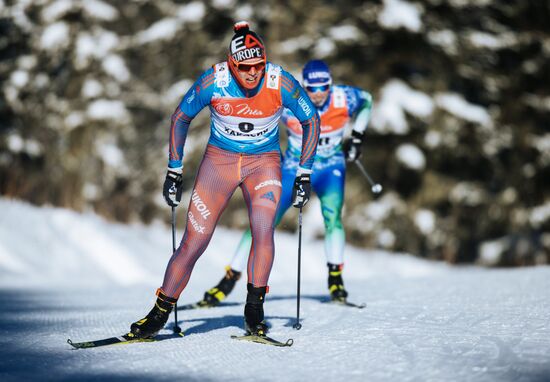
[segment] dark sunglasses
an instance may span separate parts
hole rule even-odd
[[[253,69],[251,68],[255,68],[257,72],[258,72],[264,69],[265,67],[265,63],[259,63],[255,64],[251,64],[253,65],[247,64],[238,64],[237,68],[238,68],[239,71],[245,72],[249,72]]]
[[[327,85],[315,86],[306,86],[306,90],[309,92],[313,93],[320,92],[324,92],[328,90],[329,90],[330,86],[328,83]]]

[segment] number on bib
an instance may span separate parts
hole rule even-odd
[[[254,125],[252,123],[246,122],[241,122],[243,123],[239,123],[238,127],[241,132],[247,133],[253,130],[254,129]]]
[[[320,138],[318,143],[320,146],[329,144],[330,138],[326,137],[324,138]]]

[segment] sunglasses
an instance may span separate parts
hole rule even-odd
[[[330,86],[328,83],[327,85],[315,86],[306,86],[306,90],[309,92],[313,93],[320,92],[324,92],[329,90]]]
[[[253,68],[258,72],[264,69],[265,67],[265,63],[261,62],[262,63],[252,64],[253,65],[247,64],[238,64],[237,68],[238,68],[239,71],[244,72],[250,72],[252,69]]]

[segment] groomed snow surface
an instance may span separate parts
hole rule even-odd
[[[296,269],[297,235],[276,233],[276,257],[265,309],[272,336],[279,339],[294,338],[294,345],[288,349],[231,340],[229,335],[242,333],[245,282],[241,281],[222,308],[178,312],[179,323],[186,335],[182,338],[172,336],[173,316],[157,342],[72,351],[66,340],[81,341],[119,335],[126,332],[131,322],[144,316],[152,306],[154,290],[160,285],[171,250],[171,230],[160,224],[149,226],[112,224],[93,214],[82,214],[60,209],[35,207],[19,202],[0,198],[0,381],[13,381],[374,381],[550,381],[550,267],[510,269],[485,269],[474,267],[454,267],[423,261],[412,256],[348,247],[346,253],[345,283],[352,301],[367,303],[367,309],[359,310],[326,304],[326,271],[322,242],[308,239],[303,244],[301,319],[303,327],[299,332],[292,328],[296,315]],[[241,234],[219,227],[203,257],[198,261],[190,282],[180,299],[180,304],[194,302],[220,279]],[[184,207],[178,210],[178,226],[183,227]]]

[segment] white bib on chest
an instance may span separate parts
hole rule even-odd
[[[215,65],[215,85],[219,88],[225,88],[228,86],[231,79],[227,62],[222,62],[224,63],[219,63]]]
[[[339,108],[345,107],[346,105],[346,97],[345,92],[342,88],[334,87],[333,90],[333,95],[334,107]]]

